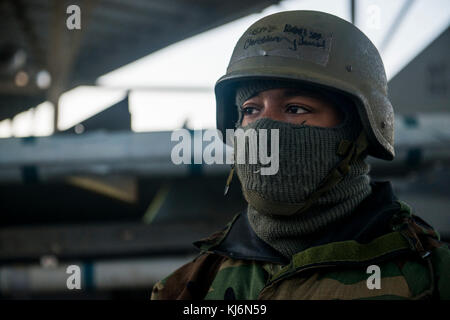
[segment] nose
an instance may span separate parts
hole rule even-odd
[[[276,100],[278,99],[265,99],[264,102],[264,107],[261,113],[260,114],[260,118],[269,118],[273,120],[279,121],[283,121],[284,119],[285,113],[284,113],[279,101]]]

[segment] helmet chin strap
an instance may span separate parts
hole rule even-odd
[[[233,152],[233,156],[234,162],[231,166],[231,167],[226,183],[224,191],[224,196],[227,195],[228,191],[229,191],[230,185],[231,184],[235,169],[236,159],[236,152]],[[236,139],[236,137],[234,137],[234,146],[237,144]]]
[[[345,157],[330,172],[323,180],[317,189],[312,193],[308,197],[304,202],[298,203],[281,203],[270,201],[260,196],[257,192],[250,190],[243,190],[246,200],[254,206],[257,211],[281,215],[287,215],[300,214],[306,211],[323,195],[343,180],[350,170],[350,163],[359,157],[368,148],[368,142],[364,131],[361,132],[355,142],[346,140],[342,140],[338,147],[337,154]],[[230,182],[234,170],[234,166],[228,179]]]
[[[235,166],[236,165],[232,164],[230,172],[227,179],[224,191],[224,196],[228,193],[229,187],[231,183],[233,176],[235,168]]]

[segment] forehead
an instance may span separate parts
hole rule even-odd
[[[271,97],[281,98],[302,97],[312,98],[326,102],[331,103],[330,99],[326,94],[316,91],[306,89],[302,88],[273,88],[275,89],[270,89],[258,92],[251,96],[248,100],[255,98],[262,98],[270,96]]]

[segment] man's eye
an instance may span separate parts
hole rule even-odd
[[[251,115],[258,112],[258,109],[254,107],[250,106],[248,106],[243,108],[242,107],[242,111],[244,115]]]
[[[305,107],[297,105],[289,105],[286,110],[287,110],[288,113],[296,114],[300,114],[309,113],[310,111]]]

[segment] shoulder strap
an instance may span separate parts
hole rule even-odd
[[[443,245],[440,241],[439,233],[421,219],[419,217],[412,215],[412,208],[405,202],[398,200],[397,201],[400,205],[400,210],[397,214],[396,213],[391,221],[393,229],[399,231],[408,243],[411,249],[423,260],[427,267],[429,275],[430,283],[430,287],[412,299],[425,299],[434,297],[436,295],[435,276],[435,271],[433,266],[431,253],[433,249],[441,247]],[[404,274],[409,285],[414,285],[416,282],[412,274]]]
[[[341,266],[363,266],[383,261],[394,256],[409,252],[411,251],[409,244],[399,232],[394,231],[379,237],[368,243],[360,243],[354,240],[349,240],[330,243],[323,245],[312,247],[296,254],[293,256],[290,264],[283,268],[270,279],[270,281],[276,281],[306,269]]]

